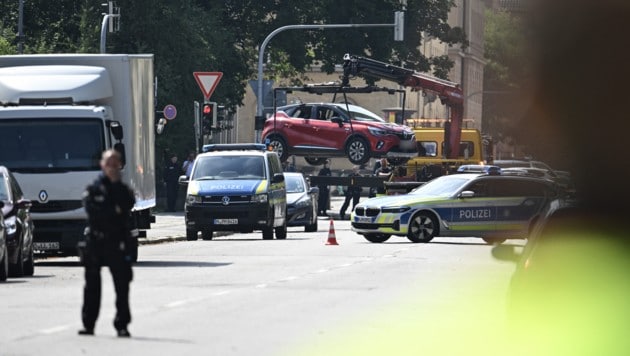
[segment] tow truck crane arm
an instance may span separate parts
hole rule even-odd
[[[437,78],[408,69],[396,66],[386,63],[363,57],[346,54],[344,57],[342,86],[349,86],[349,81],[351,77],[359,75],[366,76],[393,81],[402,86],[409,87],[416,91],[431,92],[437,95],[443,104],[447,106],[450,110],[450,120],[445,123],[445,142],[448,142],[448,147],[445,147],[446,154],[446,158],[453,159],[459,157],[459,150],[463,117],[463,105],[464,99],[462,90],[458,84],[453,82]]]

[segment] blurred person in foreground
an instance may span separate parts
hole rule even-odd
[[[85,278],[84,295],[82,311],[82,320],[84,328],[79,331],[79,335],[93,335],[96,321],[99,313],[101,296],[101,276],[100,271],[102,266],[107,266],[112,274],[116,295],[116,315],[113,323],[119,337],[131,337],[127,327],[131,320],[130,308],[128,299],[129,287],[132,277],[132,262],[129,253],[130,236],[131,232],[130,219],[131,210],[135,203],[134,193],[121,179],[122,160],[119,151],[111,149],[103,152],[100,164],[103,173],[91,184],[87,188],[83,197],[83,203],[88,216],[89,231],[86,237],[86,247],[82,257],[85,268]]]

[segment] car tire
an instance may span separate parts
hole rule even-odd
[[[315,218],[314,223],[305,226],[305,232],[316,232],[318,229],[318,220],[319,219]]]
[[[348,158],[350,162],[356,165],[360,165],[364,164],[368,162],[370,158],[370,151],[369,146],[366,140],[359,136],[351,137],[346,146],[346,151]]]
[[[34,252],[32,244],[31,243],[31,247],[29,251],[29,256],[27,260],[24,264],[24,275],[27,276],[33,276],[34,274]]]
[[[391,236],[392,235],[386,234],[364,234],[364,238],[370,242],[375,243],[382,243],[388,240]]]
[[[271,227],[264,227],[262,230],[262,238],[265,240],[269,240],[273,239],[273,228]]]
[[[198,239],[197,231],[196,230],[186,229],[186,239],[189,241],[194,241]]]
[[[428,243],[435,237],[438,232],[438,227],[437,222],[435,218],[432,214],[424,211],[420,211],[414,215],[411,219],[409,223],[408,234],[407,236],[409,240],[415,243]]]
[[[277,153],[279,157],[281,162],[285,162],[288,158],[288,148],[285,140],[281,136],[277,135],[271,135],[266,138],[263,141],[269,140],[269,146]]]
[[[496,238],[482,237],[482,240],[488,244],[491,245],[497,245],[501,244],[507,240],[504,238]]]
[[[316,166],[323,165],[328,159],[329,158],[321,157],[304,157],[305,161],[310,165]]]
[[[202,235],[202,239],[205,240],[212,240],[213,238],[213,230],[207,229],[203,229],[201,233]]]
[[[16,263],[14,264],[9,264],[9,272],[8,270],[9,277],[22,277],[24,274],[23,254],[22,249],[22,244],[19,244],[18,247]]]
[[[8,267],[9,269],[8,260],[8,251],[5,243],[4,249],[3,258],[0,262],[0,281],[4,282],[5,281],[7,280],[8,274]]]

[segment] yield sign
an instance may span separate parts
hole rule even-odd
[[[194,77],[200,88],[206,100],[208,100],[214,91],[223,74],[222,72],[193,72]]]

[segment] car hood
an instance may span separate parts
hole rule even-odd
[[[303,198],[308,194],[304,192],[300,192],[298,193],[288,193],[286,194],[287,202],[288,205],[296,203],[298,201]]]
[[[388,196],[372,198],[358,204],[357,206],[366,207],[400,206],[408,206],[422,204],[427,203],[444,202],[449,198],[432,196],[408,195],[391,195],[393,196]]]
[[[406,132],[414,134],[410,127],[393,123],[383,122],[360,121],[355,120],[352,122],[354,126],[355,125],[359,124],[367,126],[372,127],[383,129],[391,131],[398,133]]]
[[[207,195],[224,195],[247,194],[249,195],[263,192],[267,189],[268,180],[194,180],[189,183],[188,190],[188,194]]]

